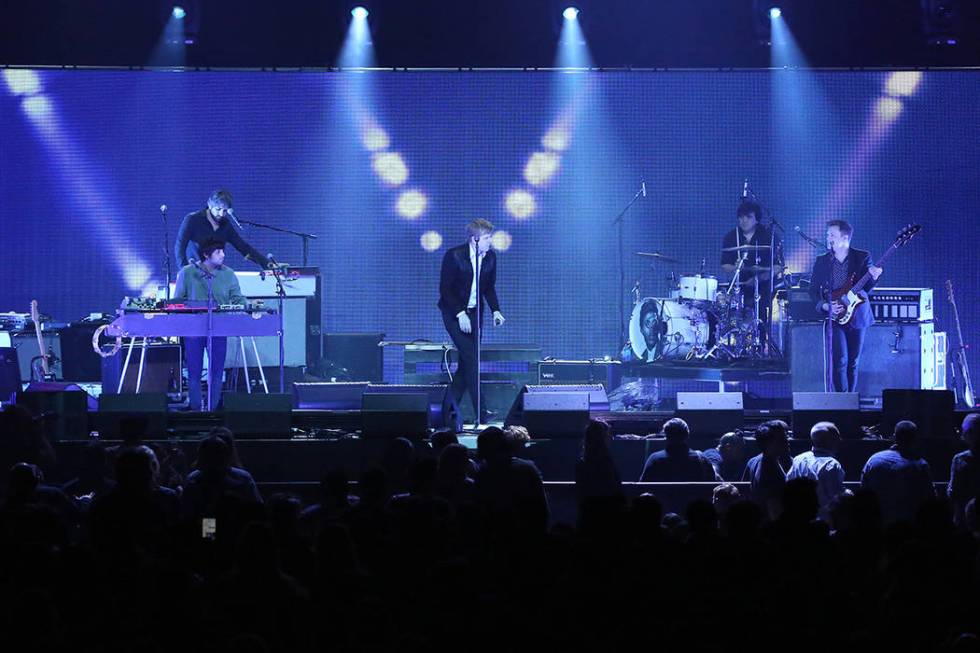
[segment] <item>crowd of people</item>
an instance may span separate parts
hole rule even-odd
[[[754,433],[760,454],[745,461],[750,444],[737,434],[726,434],[712,451],[691,450],[687,424],[676,418],[664,424],[665,449],[646,460],[642,481],[714,482],[713,499],[693,501],[682,514],[666,512],[652,485],[627,493],[610,451],[611,429],[599,419],[589,423],[574,472],[578,505],[576,524],[552,520],[546,482],[525,453],[526,429],[489,427],[480,433],[474,454],[449,431],[436,432],[428,441],[391,440],[382,458],[353,479],[336,467],[324,472],[318,500],[308,505],[289,493],[263,494],[239,458],[233,433],[220,427],[201,440],[192,461],[142,439],[138,423],[129,425],[121,444],[88,443],[71,480],[57,485],[46,480],[56,461],[54,451],[17,406],[4,410],[0,448],[0,607],[7,641],[30,641],[30,650],[181,650],[279,651],[520,650],[583,646],[616,649],[637,644],[712,651],[753,646],[893,646],[903,649],[980,651],[980,547],[976,506],[980,415],[968,415],[962,426],[967,449],[953,459],[948,490],[936,492],[928,466],[916,453],[918,430],[910,421],[896,425],[893,446],[870,457],[859,486],[846,490],[835,452],[841,436],[829,421],[812,427],[812,450],[790,459],[786,424],[774,419]]]

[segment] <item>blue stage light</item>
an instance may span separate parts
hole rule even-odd
[[[351,14],[354,19],[359,20],[363,20],[367,18],[369,14],[368,10],[361,6],[357,6],[352,9]]]
[[[780,18],[782,13],[779,7],[774,6],[769,9],[769,17],[772,19],[776,19]]]
[[[578,9],[574,7],[567,7],[563,12],[563,16],[565,20],[576,20],[579,13]]]
[[[186,17],[186,12],[184,8],[179,6],[174,6],[172,11],[172,15],[174,19],[180,20]]]

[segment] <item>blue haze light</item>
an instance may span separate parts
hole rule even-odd
[[[574,7],[567,7],[563,12],[563,16],[565,20],[576,20],[579,13],[578,9]]]
[[[180,20],[186,17],[186,12],[184,8],[180,6],[174,6],[172,11],[172,15],[174,19]]]
[[[361,6],[357,6],[352,9],[351,13],[352,17],[356,20],[363,20],[367,18],[369,14],[368,10]]]
[[[781,9],[775,6],[769,9],[769,17],[774,20],[780,18],[782,14]]]

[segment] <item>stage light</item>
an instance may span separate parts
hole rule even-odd
[[[443,240],[442,236],[437,231],[427,231],[420,236],[420,244],[423,250],[427,252],[435,252],[442,246]]]
[[[565,20],[576,20],[579,13],[578,9],[574,7],[567,7],[563,12],[563,16]]]
[[[22,104],[22,108],[24,112],[30,119],[36,123],[42,122],[50,116],[52,112],[51,104],[47,97],[43,95],[33,95],[24,99]]]
[[[3,69],[3,76],[9,90],[14,95],[33,95],[41,92],[41,84],[40,79],[36,71],[32,70],[18,69]]]
[[[374,155],[373,160],[373,168],[376,174],[386,183],[392,186],[398,186],[404,183],[408,177],[408,170],[400,154],[393,152],[379,152]]]
[[[559,152],[567,149],[570,141],[570,135],[568,127],[563,124],[551,127],[548,131],[542,138],[542,144],[546,149]]]
[[[781,17],[782,13],[780,8],[776,6],[769,8],[769,18],[775,20]]]
[[[364,20],[368,17],[369,13],[367,9],[361,6],[355,6],[351,11],[352,17],[356,20]]]
[[[179,6],[174,6],[172,11],[172,15],[174,19],[180,20],[184,19],[186,15],[186,11],[183,7]]]
[[[502,230],[498,230],[493,233],[491,240],[491,244],[495,250],[503,252],[508,250],[512,244],[513,240],[512,236],[506,231]]]
[[[127,289],[135,291],[144,289],[149,281],[150,283],[151,271],[145,263],[141,262],[137,262],[129,265],[124,272],[124,279]]]
[[[886,82],[886,93],[891,96],[898,97],[907,97],[913,95],[916,91],[922,79],[922,71],[897,71],[890,74]]]
[[[390,143],[390,139],[387,133],[380,127],[376,125],[368,125],[363,128],[361,134],[362,145],[369,151],[374,152],[386,149]]]
[[[878,100],[875,110],[877,117],[882,120],[890,122],[896,119],[901,113],[903,109],[903,105],[901,101],[895,98],[883,97]]]
[[[526,219],[533,215],[536,210],[536,203],[533,196],[528,192],[522,189],[518,189],[510,192],[507,196],[505,202],[506,209],[514,218],[521,219]]]
[[[401,193],[396,204],[396,210],[398,214],[405,218],[413,220],[419,218],[425,211],[428,201],[426,196],[421,192],[417,190],[408,190]]]
[[[560,156],[553,152],[535,152],[531,156],[524,170],[524,176],[528,183],[534,186],[542,186],[552,177],[559,168]]]

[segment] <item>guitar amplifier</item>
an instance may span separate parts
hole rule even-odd
[[[871,310],[877,323],[889,323],[922,322],[932,321],[934,317],[933,302],[933,290],[929,288],[888,288],[878,287],[870,295]]]
[[[580,361],[576,360],[543,360],[538,363],[538,385],[581,385],[601,383],[608,394],[621,385],[622,373],[622,363],[618,361],[608,361],[600,359]]]

